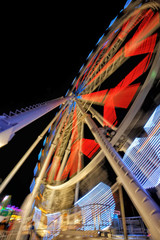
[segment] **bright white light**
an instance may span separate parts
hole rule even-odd
[[[123,161],[135,176],[145,189],[155,187],[160,183],[160,129],[160,106],[158,106],[153,113],[147,122],[144,127],[145,130],[148,135],[147,137],[137,138],[136,138],[127,150],[123,158]]]

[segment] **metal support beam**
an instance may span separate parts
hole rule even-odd
[[[119,184],[119,194],[120,204],[121,212],[122,220],[123,228],[124,236],[124,240],[128,240],[127,231],[126,222],[125,215],[124,202],[123,195],[122,186],[123,185]]]
[[[0,116],[0,147],[4,146],[5,145],[12,139],[16,132],[23,128],[42,116],[54,109],[58,106],[65,103],[68,100],[72,98],[73,97],[65,97],[67,98],[62,97],[61,98],[50,100],[52,101],[48,101],[42,104],[38,104],[32,107],[27,108],[23,109],[22,110],[12,114],[12,116],[7,116],[6,114],[2,116]]]
[[[93,108],[91,107],[89,107],[89,111],[91,112],[93,117],[102,125],[100,126],[104,126],[104,123],[108,126],[115,131],[117,130],[117,127],[116,127],[112,125],[104,118],[103,117],[102,115]]]
[[[133,203],[143,220],[152,236],[152,239],[157,240],[159,240],[160,232],[160,209],[158,206],[149,195],[130,171],[125,165],[119,155],[105,137],[94,122],[89,115],[86,114],[81,105],[77,100],[77,104],[81,112],[85,117],[85,121],[88,126],[90,129],[96,140],[98,142],[106,157],[122,184]]]

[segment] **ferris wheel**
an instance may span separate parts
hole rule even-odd
[[[85,64],[81,67],[78,77],[73,80],[71,89],[67,91],[66,96],[71,98],[66,104],[61,106],[56,120],[49,129],[48,133],[44,140],[44,145],[39,154],[38,158],[38,162],[35,169],[35,179],[38,176],[44,161],[52,143],[53,149],[50,163],[45,174],[45,183],[46,188],[42,197],[48,202],[47,198],[50,198],[51,186],[61,184],[68,181],[73,185],[79,181],[73,182],[73,176],[82,171],[87,164],[98,158],[97,164],[104,158],[102,153],[100,158],[101,147],[95,139],[92,133],[94,130],[87,126],[85,120],[85,116],[89,114],[94,120],[99,128],[105,133],[107,138],[116,149],[120,150],[123,142],[127,141],[127,137],[125,133],[142,105],[151,88],[155,85],[159,64],[158,58],[160,49],[159,42],[159,5],[155,2],[147,2],[143,4],[139,1],[124,8],[120,13],[111,23],[97,43],[95,48],[88,56]],[[95,162],[94,166],[87,171],[85,176],[97,166]],[[31,186],[31,190],[35,183],[34,179]]]
[[[141,108],[149,92],[157,83],[157,75],[159,67],[159,55],[160,51],[159,36],[159,4],[155,2],[149,1],[143,4],[140,0],[128,6],[126,5],[120,13],[111,23],[97,43],[95,49],[91,51],[84,65],[80,68],[79,75],[73,80],[71,89],[67,91],[66,97],[70,97],[66,104],[61,106],[56,119],[50,127],[44,140],[43,147],[40,151],[34,173],[35,177],[31,185],[31,192],[36,184],[36,178],[41,171],[48,155],[48,163],[39,192],[36,198],[36,204],[42,209],[50,211],[58,211],[62,209],[69,208],[73,202],[78,200],[78,196],[80,181],[88,176],[98,165],[104,158],[104,154],[101,146],[94,134],[96,126],[106,137],[106,138],[117,151],[123,149],[124,144],[131,140],[127,134],[132,122]],[[90,123],[87,117],[94,121],[95,125]]]
[[[36,200],[36,206],[46,211],[57,211],[69,207],[73,201],[77,201],[80,181],[93,171],[104,158],[103,140],[102,133],[105,137],[111,146],[120,151],[126,142],[130,140],[127,134],[132,122],[141,108],[150,90],[157,84],[158,80],[157,76],[160,64],[159,53],[160,55],[160,43],[159,38],[160,24],[159,3],[156,1],[136,1],[132,3],[128,0],[126,4],[119,14],[113,19],[103,35],[98,41],[95,47],[88,56],[84,65],[80,68],[78,76],[73,80],[71,88],[66,94],[67,101],[59,107],[59,111],[49,126],[46,134],[43,140],[43,146],[38,155],[38,161],[34,170],[34,177],[30,189],[33,193],[32,198]]]

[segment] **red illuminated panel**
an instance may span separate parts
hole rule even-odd
[[[146,68],[148,67],[149,61],[149,56],[146,56],[129,74],[117,85],[115,89],[111,89],[108,94],[106,98],[106,93],[107,95],[108,90],[104,90],[97,92],[92,93],[80,96],[86,100],[95,102],[100,103],[106,103],[106,101],[110,101],[110,97],[112,97],[113,97],[124,88],[126,87],[134,81],[145,72]],[[108,95],[110,96],[109,98]]]
[[[68,176],[73,163],[73,156],[72,158],[70,154],[70,157],[64,169],[62,174],[61,179],[62,180],[66,179]]]
[[[152,53],[154,49],[157,37],[157,34],[155,34],[151,36],[137,44],[138,47],[136,49],[136,38],[135,41],[133,40],[135,42],[129,42],[127,45],[126,43],[125,50],[125,57],[127,57],[137,55],[149,53]]]
[[[115,89],[119,89],[119,91],[123,89],[132,83],[146,71],[149,63],[150,56],[149,55],[145,57],[131,72],[117,85]]]
[[[82,142],[82,150],[83,154],[87,156],[89,158],[91,158],[96,152],[99,148],[99,144],[94,141],[96,140],[88,139],[84,139],[83,137]]]
[[[67,177],[71,171],[73,174],[73,172],[77,172],[77,168],[78,164],[77,166],[78,156],[78,150],[73,150],[75,151],[71,151],[71,153],[65,168],[62,175],[62,179],[68,178]],[[75,165],[74,167],[74,163],[76,165],[76,166]],[[75,167],[76,167],[76,169],[75,171]],[[72,169],[73,167],[73,171]],[[70,175],[71,177],[71,174]]]
[[[154,49],[156,41],[157,35],[157,34],[152,35],[154,36],[149,37],[141,42],[141,45],[137,43],[138,47],[133,50],[132,47],[133,39],[129,41],[129,44],[125,46],[125,55],[130,56],[149,53],[125,78],[118,84],[116,88],[110,90],[105,100],[106,104],[104,106],[104,118],[111,124],[115,124],[117,118],[116,117],[116,113],[114,109],[116,107],[127,108],[131,102],[140,84],[130,86],[128,85],[132,83],[146,71],[148,67],[152,53]],[[142,23],[143,27],[147,25],[146,24],[146,22],[148,23],[148,21],[144,22]],[[136,44],[134,41],[134,45]],[[134,39],[137,40],[137,38]]]
[[[115,107],[123,108],[127,108],[131,102],[140,84],[135,84],[122,89],[118,88],[112,89],[110,90],[108,96],[107,94],[106,102],[104,106],[104,113],[103,117],[111,124],[109,125],[115,125],[117,118],[115,110]],[[104,120],[104,125],[106,125],[105,121]]]
[[[108,123],[109,121],[109,126],[115,125],[115,123],[117,119],[116,113],[115,110],[115,106],[113,102],[113,98],[110,98],[110,99],[109,103],[106,103],[104,107],[103,115],[104,119],[106,119]],[[104,120],[103,124],[106,125],[106,123]]]
[[[112,89],[110,90],[108,95],[107,95],[105,107],[107,104],[108,106],[114,104],[115,107],[123,108],[127,108],[132,100],[140,84],[139,82],[138,84],[132,85],[125,88],[118,88]]]
[[[144,73],[149,63],[148,59],[151,57],[148,55],[120,82],[114,89],[110,89],[107,96],[105,100],[104,111],[104,117],[111,125],[115,123],[117,119],[115,109],[115,107],[123,108],[127,108],[131,102],[134,96],[137,91],[140,84],[136,84],[129,86],[132,82],[133,82],[140,76]],[[105,125],[106,125],[105,121],[104,124]]]
[[[74,111],[73,118],[72,128],[71,145],[72,143],[71,152],[69,158],[62,174],[61,180],[62,179],[64,180],[69,174],[70,172],[70,176],[71,176],[77,172],[78,165],[79,153],[80,145],[79,147],[80,142],[78,136],[78,132],[77,119],[77,115],[76,106]]]
[[[111,125],[115,123],[117,119],[115,109],[115,107],[123,108],[127,108],[131,102],[134,96],[137,91],[140,84],[136,84],[129,86],[134,81],[145,72],[146,68],[147,67],[149,62],[148,60],[150,56],[146,56],[127,76],[113,89],[110,90],[105,100],[104,111],[104,117]],[[104,124],[105,125],[106,125],[105,121]]]
[[[78,164],[79,158],[80,157],[79,153],[80,145],[79,147],[80,141],[77,141],[71,148],[71,152],[69,158],[62,174],[61,180],[62,180],[66,179],[70,172],[70,177],[77,172],[78,168]],[[81,167],[81,161],[80,163],[80,169]]]
[[[80,155],[79,150],[80,152],[80,140],[76,141],[71,148],[71,152],[69,158],[62,175],[61,180],[63,180],[67,178],[69,174],[70,178],[71,177],[76,173],[77,173],[78,168],[78,164]],[[81,149],[84,155],[85,155],[89,158],[90,158],[96,153],[99,148],[99,144],[97,144],[94,140],[90,139],[84,139],[83,137],[82,142],[82,149]],[[80,163],[80,170],[82,166],[81,165],[81,160]]]
[[[151,9],[147,11],[145,10],[140,12],[140,10],[137,10],[137,11],[134,16],[131,17],[127,22],[123,24],[122,29],[122,33],[120,34],[122,34],[121,38],[126,37],[127,34],[142,20],[143,20],[140,25],[137,31],[136,30],[136,34],[134,34],[134,38],[139,37],[139,33],[141,33],[143,32],[144,35],[144,30],[149,23],[154,14],[152,10]]]
[[[96,103],[102,103],[102,105],[106,97],[106,95],[108,91],[109,90],[102,90],[102,91],[90,93],[91,94],[82,95],[81,97],[86,100],[89,101]]]
[[[118,107],[123,108],[127,108],[132,100],[134,96],[137,91],[140,84],[139,82],[138,84],[132,85],[125,88],[120,91],[116,92],[118,93],[114,95],[113,100],[115,106]]]

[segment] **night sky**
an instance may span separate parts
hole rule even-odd
[[[52,3],[53,4],[44,3],[36,5],[27,4],[6,6],[3,12],[3,16],[1,34],[1,78],[0,87],[1,91],[0,98],[0,114],[4,113],[9,113],[10,110],[14,111],[17,109],[59,97],[65,95],[73,80],[77,75],[80,68],[100,37],[101,37],[111,21],[119,12],[123,7],[126,1],[100,1],[96,2],[90,1],[86,2],[80,1],[73,2],[69,1]],[[6,146],[0,149],[0,178],[4,179],[34,141],[44,128],[54,116],[57,110],[55,110],[21,130],[16,134],[11,142]],[[33,153],[30,156],[26,162],[6,188],[2,194],[12,195],[12,203],[17,206],[21,205],[25,197],[29,192],[29,187],[33,177],[33,170],[37,160],[37,156],[43,143],[40,143]]]

